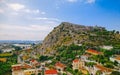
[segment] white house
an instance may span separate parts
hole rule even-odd
[[[17,46],[25,50],[28,49],[32,48],[33,47],[29,44],[14,44],[14,46]]]
[[[65,65],[60,62],[57,62],[55,65],[56,68],[58,72],[63,73],[66,67]]]
[[[12,65],[12,75],[24,75],[22,68],[22,65],[20,64],[15,64],[17,65]]]
[[[2,49],[3,54],[4,53],[6,52],[10,52],[16,49],[12,48],[4,48],[6,49]]]
[[[101,48],[108,50],[114,49],[113,48],[113,46],[101,46]]]
[[[114,57],[110,57],[110,60],[114,62],[115,61],[117,61],[120,65],[120,55],[118,55]]]

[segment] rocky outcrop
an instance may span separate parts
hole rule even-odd
[[[76,44],[81,44],[94,46],[99,45],[103,45],[109,43],[109,40],[114,41],[114,38],[118,39],[119,42],[120,40],[120,35],[118,35],[114,33],[111,32],[113,31],[108,31],[103,27],[93,26],[95,27],[91,26],[87,26],[74,24],[66,22],[62,22],[59,26],[55,27],[45,38],[43,41],[42,45],[39,48],[41,54],[55,54],[57,48],[63,45],[69,45],[73,43]],[[115,36],[117,35],[118,37],[114,37],[113,34],[115,34]]]

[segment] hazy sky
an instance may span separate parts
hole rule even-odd
[[[70,22],[78,24],[92,26],[96,25],[105,27],[110,30],[114,30],[112,29],[119,30],[120,32],[120,0],[0,0],[0,40],[43,40],[46,35],[56,26],[57,26],[62,22]]]

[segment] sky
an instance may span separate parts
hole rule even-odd
[[[111,30],[115,30],[120,31],[120,0],[0,0],[0,40],[43,40],[52,29],[57,26],[62,22],[68,22],[82,25],[91,26],[99,26],[106,27],[106,29]]]

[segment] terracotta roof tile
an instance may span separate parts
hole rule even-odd
[[[55,65],[55,66],[59,66],[59,67],[63,68],[67,67],[65,65],[59,62],[58,61]]]
[[[78,60],[80,59],[74,59],[73,62],[75,62],[75,63],[80,61]]]
[[[112,70],[101,65],[96,65],[94,66],[104,72],[112,72]]]
[[[120,55],[115,55],[115,59],[118,60],[120,60]]]
[[[15,66],[13,67],[12,68],[13,71],[21,70],[21,66]]]
[[[25,69],[31,68],[33,67],[27,64],[25,64],[21,66],[23,67],[21,68],[27,68]]]
[[[36,60],[33,59],[30,61],[34,62]]]
[[[93,54],[102,54],[102,52],[96,51],[98,50],[88,49],[86,52]]]
[[[45,74],[57,74],[57,70],[47,70],[46,69]]]

